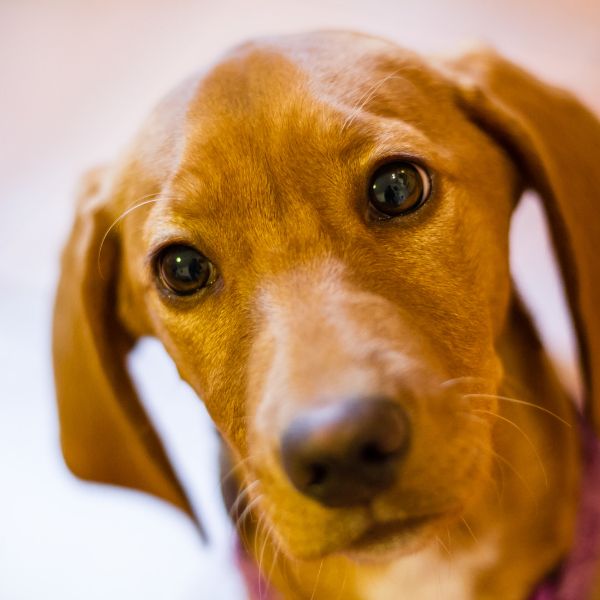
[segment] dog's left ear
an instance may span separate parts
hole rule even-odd
[[[586,413],[600,435],[600,123],[594,115],[568,93],[545,84],[488,49],[469,53],[445,64],[457,89],[460,104],[473,121],[507,148],[528,184],[540,194],[548,217],[578,338],[586,395]]]
[[[75,223],[63,253],[61,275],[57,290],[54,316],[53,339],[54,368],[63,455],[72,472],[83,479],[129,487],[155,495],[175,505],[190,515],[202,533],[185,491],[170,463],[161,441],[139,399],[126,367],[126,358],[135,341],[119,318],[117,303],[120,246],[118,236],[106,234],[115,218],[112,207],[114,196],[109,170],[98,169],[88,175],[84,180],[79,198]]]

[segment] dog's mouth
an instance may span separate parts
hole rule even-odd
[[[355,560],[368,561],[389,558],[390,555],[395,555],[411,553],[427,543],[438,524],[448,519],[448,515],[439,513],[417,516],[384,522],[378,522],[369,527],[347,547],[343,553]]]

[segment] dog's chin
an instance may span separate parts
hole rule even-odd
[[[386,562],[418,552],[434,540],[437,534],[448,522],[448,515],[429,515],[376,523],[366,529],[364,533],[357,538],[339,553],[356,562],[365,563]]]

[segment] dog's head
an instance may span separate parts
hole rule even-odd
[[[185,83],[161,104],[122,162],[88,176],[73,232],[64,255],[55,316],[54,351],[63,448],[69,466],[79,476],[144,489],[189,510],[188,502],[126,373],[125,357],[139,336],[154,335],[162,341],[183,377],[199,395],[237,459],[250,499],[265,515],[286,551],[300,557],[317,557],[336,550],[359,551],[395,534],[406,542],[463,513],[490,477],[491,429],[503,367],[497,348],[510,311],[512,291],[508,262],[508,235],[511,215],[525,185],[535,186],[542,193],[553,227],[581,345],[590,411],[597,424],[600,362],[600,273],[593,252],[600,228],[593,202],[600,189],[600,125],[577,102],[542,84],[491,53],[477,53],[435,66],[389,43],[356,34],[324,33],[251,43],[232,52],[210,72]]]

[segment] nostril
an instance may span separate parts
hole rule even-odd
[[[358,398],[312,409],[296,418],[282,435],[280,451],[283,467],[293,485],[302,493],[327,506],[345,506],[363,504],[372,500],[374,496],[390,487],[397,478],[399,459],[406,454],[409,438],[409,423],[406,413],[396,402],[383,398]]]
[[[329,469],[324,463],[314,463],[309,466],[308,473],[309,471],[309,476],[307,485],[311,486],[315,486],[322,485],[326,481],[328,477],[328,473]]]
[[[385,462],[394,457],[398,453],[395,451],[387,451],[381,448],[377,442],[367,442],[362,448],[360,452],[360,460],[365,463],[377,464]]]

